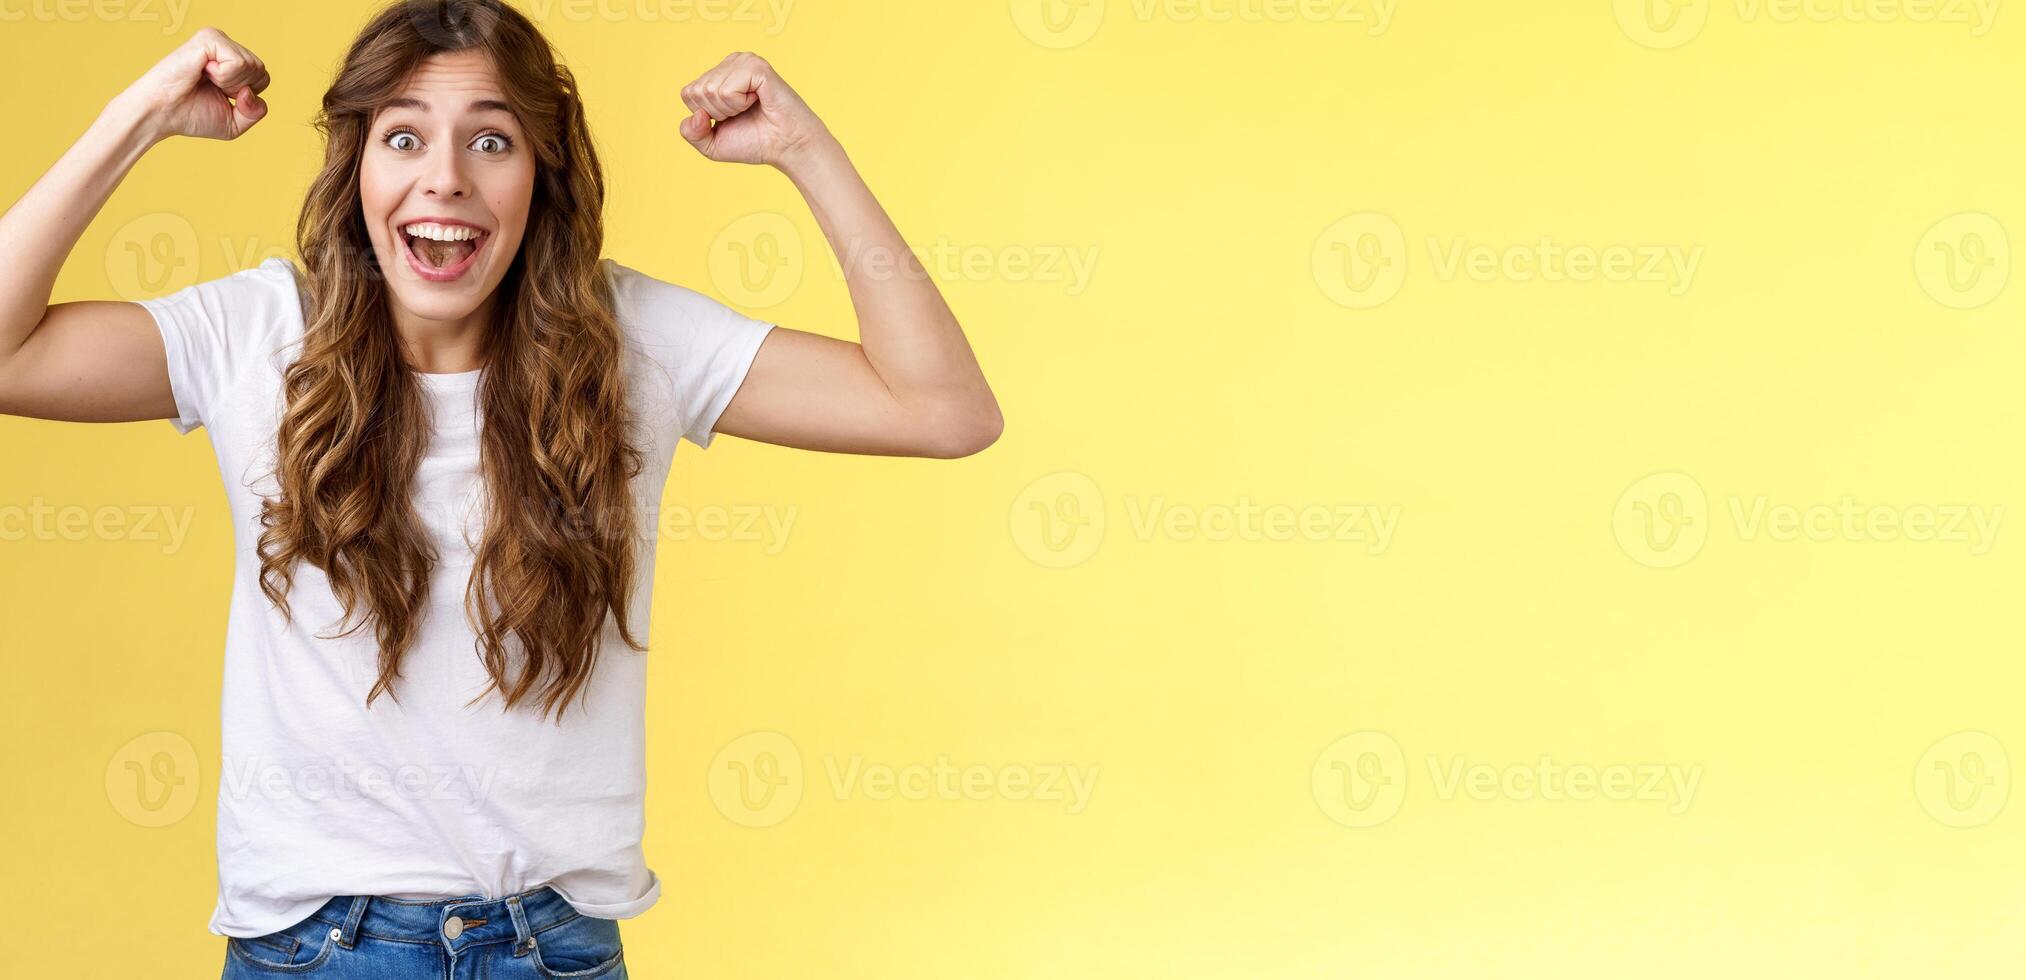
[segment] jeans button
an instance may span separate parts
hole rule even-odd
[[[457,916],[452,916],[444,923],[443,932],[446,938],[454,940],[461,935],[464,925],[463,920]]]

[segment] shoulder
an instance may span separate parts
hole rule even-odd
[[[194,291],[207,297],[250,305],[295,305],[299,313],[302,273],[291,259],[277,256],[268,258],[256,266],[238,271],[225,276],[199,282],[169,295],[140,301],[143,305],[160,304],[187,293]]]
[[[181,432],[244,414],[266,401],[258,396],[279,383],[280,373],[305,331],[298,271],[292,261],[276,256],[255,267],[188,286],[164,296],[136,301],[155,319],[162,339],[171,388],[179,411],[175,422]]]
[[[709,446],[714,422],[736,392],[774,323],[744,315],[699,291],[649,275],[608,258],[601,261],[612,282],[615,314],[643,387],[649,415],[672,422],[672,432],[687,436],[699,446]]]
[[[748,319],[698,290],[645,273],[610,258],[600,260],[613,287],[614,312],[624,333],[635,340],[645,342],[683,343],[698,330],[709,330]]]
[[[299,338],[303,329],[304,315],[300,271],[290,259],[274,256],[256,266],[217,278],[199,282],[167,295],[137,301],[166,326],[189,331],[215,333],[236,340]]]

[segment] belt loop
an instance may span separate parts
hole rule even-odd
[[[354,896],[338,941],[343,948],[350,949],[354,947],[358,930],[369,901],[369,895]]]
[[[524,955],[532,948],[534,940],[525,913],[520,895],[511,895],[505,901],[515,929],[515,940],[513,952],[516,957]]]

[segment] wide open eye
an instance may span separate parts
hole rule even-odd
[[[483,134],[474,141],[472,147],[483,153],[492,154],[504,153],[513,146],[512,140],[503,134],[495,133]]]
[[[419,148],[421,144],[419,138],[411,132],[404,130],[397,130],[386,135],[382,141],[388,146],[397,150],[405,151]]]

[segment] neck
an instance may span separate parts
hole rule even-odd
[[[489,295],[480,306],[461,318],[442,320],[423,318],[393,303],[392,318],[408,365],[418,372],[434,374],[461,373],[479,369],[485,361],[485,343],[492,321],[495,300]]]

